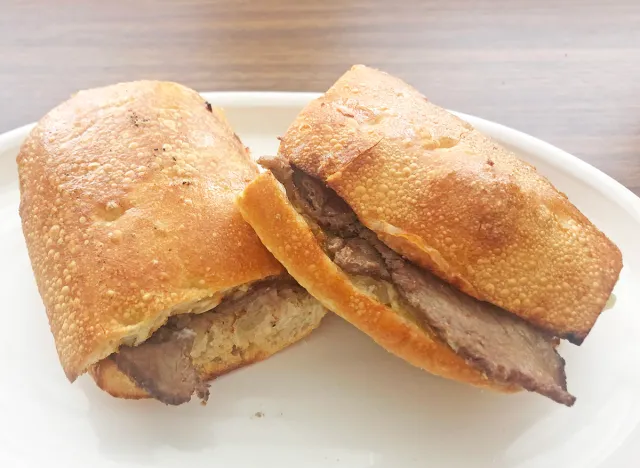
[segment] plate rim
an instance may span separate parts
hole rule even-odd
[[[636,223],[640,224],[640,198],[619,182],[587,162],[547,142],[514,128],[486,119],[454,110],[449,111],[467,121],[493,138],[498,138],[504,143],[514,146],[526,146],[547,164],[560,171],[566,173],[566,167],[571,166],[574,170],[572,175],[587,183],[603,197],[621,206]],[[295,106],[302,107],[312,100],[320,97],[322,93],[312,92],[265,91],[207,91],[199,93],[206,99],[214,102],[215,106],[244,108],[251,107],[280,107]],[[0,134],[0,149],[14,145],[20,145],[36,123],[33,122]]]

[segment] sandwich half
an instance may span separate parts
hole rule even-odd
[[[33,130],[22,146],[18,159],[23,229],[36,281],[46,309],[62,367],[71,382],[88,370],[100,387],[114,396],[126,398],[153,398],[172,405],[188,402],[195,393],[205,402],[209,394],[207,380],[231,370],[265,358],[308,335],[319,324],[326,310],[294,281],[261,243],[234,205],[235,198],[258,173],[258,168],[222,114],[194,91],[174,83],[139,81],[80,92],[47,114]]]
[[[556,349],[560,337],[581,344],[608,300],[623,265],[619,249],[536,170],[462,120],[426,100],[418,91],[389,74],[357,65],[340,78],[322,97],[307,105],[281,139],[278,156],[259,161],[267,170],[248,186],[238,200],[239,209],[267,247],[297,281],[328,308],[345,318],[388,350],[415,365],[440,376],[500,391],[531,390],[570,407],[576,399],[567,391],[565,364]]]

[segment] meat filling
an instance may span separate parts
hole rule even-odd
[[[117,367],[137,385],[158,400],[168,405],[178,405],[188,402],[194,393],[205,403],[210,395],[208,385],[201,379],[201,374],[194,364],[191,355],[197,333],[203,333],[211,326],[213,314],[243,310],[248,304],[259,297],[274,301],[284,300],[294,288],[301,288],[289,277],[283,277],[273,280],[267,280],[257,283],[246,292],[237,291],[226,298],[215,309],[199,314],[185,314],[173,316],[147,340],[138,346],[123,346],[111,356]]]
[[[352,274],[367,276],[378,279],[391,279],[389,272],[385,265],[383,258],[372,244],[366,240],[361,238],[345,239],[338,237],[332,237],[327,241],[326,246],[327,251],[333,256],[333,261],[343,270]]]
[[[391,282],[407,307],[424,325],[471,365],[479,369],[493,380],[513,384],[548,397],[557,402],[571,406],[576,398],[567,392],[563,358],[556,352],[553,338],[521,319],[491,304],[479,301],[461,292],[423,269],[416,266],[380,242],[374,233],[362,225],[348,205],[330,188],[279,158],[262,158],[259,163],[269,169],[286,188],[288,196],[299,211],[322,229],[325,235],[324,247],[326,252],[339,267],[348,274],[365,276]]]
[[[139,346],[133,347],[123,347],[112,356],[119,369],[133,380],[136,385],[146,391],[155,398],[168,405],[178,405],[190,401],[192,394],[196,393],[203,401],[207,401],[209,394],[208,385],[202,381],[191,360],[190,353],[194,343],[195,333],[188,328],[180,329],[167,325],[158,330],[152,337]]]

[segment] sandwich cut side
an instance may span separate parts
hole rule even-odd
[[[414,324],[455,353],[469,366],[477,370],[491,381],[536,392],[564,405],[571,406],[576,399],[567,392],[564,361],[555,348],[556,342],[551,336],[519,318],[489,303],[472,298],[401,256],[379,240],[375,233],[363,226],[351,208],[330,188],[321,181],[307,174],[281,157],[261,158],[260,164],[267,168],[285,188],[288,199],[297,212],[303,217],[323,251],[339,269],[345,273],[354,286]],[[288,262],[280,258],[286,267]]]
[[[96,365],[91,371],[99,386],[115,396],[134,398],[152,397],[166,404],[176,405],[188,402],[194,393],[205,403],[209,396],[209,387],[206,381],[243,365],[263,359],[306,336],[315,328],[325,313],[324,308],[286,274],[237,288],[224,296],[219,305],[205,312],[174,315],[147,340],[137,346],[122,346],[118,351]]]

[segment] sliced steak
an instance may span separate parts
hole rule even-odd
[[[556,352],[552,338],[521,319],[491,304],[477,300],[463,293],[431,274],[410,263],[376,239],[372,241],[383,257],[391,275],[392,281],[405,301],[422,314],[426,322],[446,344],[471,364],[485,372],[487,376],[498,381],[517,384],[527,390],[539,393],[567,406],[572,406],[576,398],[567,392],[563,358]],[[371,240],[372,233],[367,236]]]
[[[288,193],[290,189],[293,190],[293,183],[292,179],[293,173],[293,169],[287,160],[280,156],[263,156],[258,159],[258,164],[270,171],[278,181],[284,185]]]
[[[213,323],[215,314],[241,310],[259,297],[266,305],[270,300],[276,302],[302,288],[288,274],[255,282],[249,289],[237,291],[228,295],[219,305],[210,311],[198,314],[183,314],[170,317],[167,323],[156,331],[146,342],[134,347],[123,346],[112,357],[118,368],[138,386],[148,392],[151,396],[168,405],[178,405],[189,401],[194,393],[206,402],[209,395],[208,385],[203,382],[193,364],[190,356],[193,346],[196,333],[206,333]]]
[[[469,363],[496,381],[515,384],[527,390],[539,393],[570,407],[576,399],[567,392],[563,358],[555,350],[556,340],[519,318],[489,303],[479,301],[465,294],[426,271],[415,266],[379,241],[376,235],[361,224],[349,206],[331,189],[321,182],[292,167],[281,157],[260,160],[286,188],[292,203],[329,233],[324,247],[334,262],[347,273],[368,276],[379,279],[391,280],[403,299],[446,344]]]
[[[343,237],[351,237],[357,235],[359,223],[355,214],[347,204],[332,190],[326,187],[323,183],[299,170],[290,166],[286,160],[278,156],[263,157],[258,160],[259,164],[271,171],[278,181],[284,185],[288,195],[294,205],[317,223],[322,228]]]
[[[195,392],[203,401],[207,401],[209,394],[208,385],[202,381],[192,363],[190,355],[195,336],[194,332],[188,329],[177,330],[166,327],[162,327],[145,342],[135,347],[122,346],[112,357],[119,369],[125,374],[139,387],[148,392],[151,396],[168,405],[178,405],[189,401]]]
[[[326,244],[327,249],[333,256],[333,260],[335,264],[348,273],[367,276],[380,279],[391,279],[383,259],[376,249],[367,241],[361,238],[345,239],[335,237],[329,239]]]

